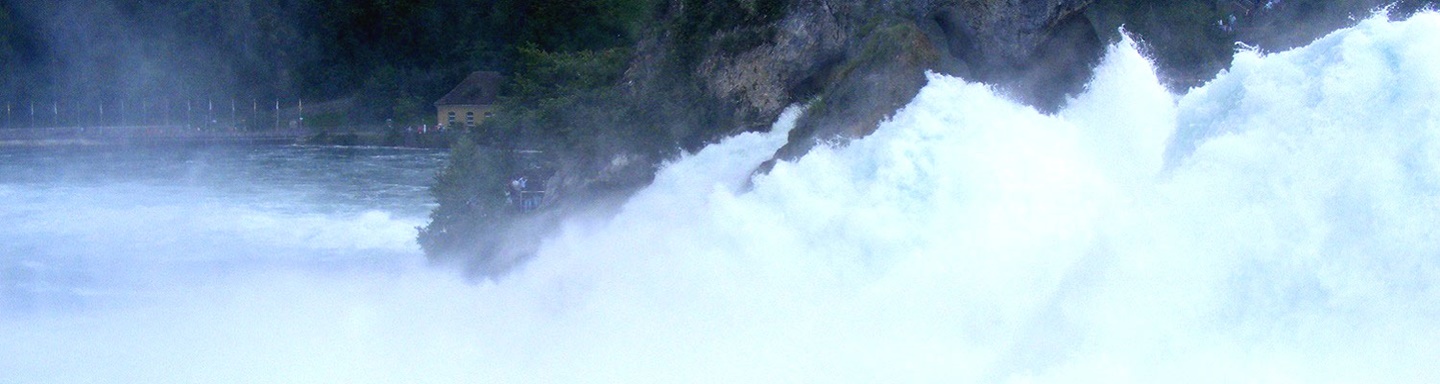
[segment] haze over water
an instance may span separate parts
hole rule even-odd
[[[781,146],[799,111],[788,112],[771,132],[740,135],[673,162],[612,217],[573,217],[549,236],[533,259],[496,281],[468,284],[447,269],[425,268],[412,236],[428,206],[414,176],[361,175],[359,185],[332,174],[357,165],[316,160],[314,174],[274,178],[199,170],[182,178],[116,169],[84,177],[6,176],[0,187],[8,302],[0,322],[0,382],[1186,382],[1436,382],[1440,372],[1440,143],[1440,16],[1424,12],[1403,23],[1373,19],[1294,51],[1268,55],[1241,53],[1230,70],[1203,87],[1175,97],[1164,90],[1150,65],[1127,41],[1112,47],[1086,91],[1053,117],[1008,101],[985,86],[939,75],[872,136],[781,164],[746,188],[749,172]],[[74,278],[15,280],[13,270],[39,277],[62,266],[119,265],[139,263],[139,270],[92,268]],[[6,169],[50,169],[41,154],[23,153],[4,159]],[[399,168],[435,170],[438,154],[398,154]],[[57,289],[26,295],[38,283]],[[171,267],[198,259],[205,268]],[[370,191],[371,183],[405,186]],[[168,196],[200,196],[179,204]]]
[[[73,147],[69,148],[0,148],[0,226],[0,262],[6,274],[1,308],[17,314],[58,310],[84,310],[122,300],[141,299],[175,279],[204,283],[212,274],[274,266],[355,266],[360,262],[382,269],[414,257],[413,226],[422,224],[430,201],[424,190],[445,157],[442,152],[407,150],[279,147],[191,148],[141,148]]]

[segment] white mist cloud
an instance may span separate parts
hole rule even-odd
[[[782,144],[793,112],[770,134],[744,134],[675,161],[611,218],[575,218],[545,240],[535,258],[501,281],[471,285],[415,265],[388,271],[295,272],[265,271],[235,275],[150,305],[79,314],[49,314],[3,320],[0,378],[24,382],[129,381],[206,382],[1138,382],[1430,382],[1439,379],[1440,331],[1433,323],[1440,311],[1440,239],[1434,227],[1440,214],[1440,111],[1433,107],[1440,92],[1440,16],[1426,12],[1404,22],[1370,20],[1299,50],[1269,55],[1243,53],[1229,72],[1179,98],[1164,93],[1148,63],[1126,43],[1111,49],[1089,90],[1053,116],[1005,100],[985,86],[933,74],[917,98],[871,136],[841,148],[821,148],[742,187],[751,169]],[[337,237],[366,236],[385,218],[364,216]]]

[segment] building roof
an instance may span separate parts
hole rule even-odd
[[[486,105],[495,104],[502,80],[500,73],[489,71],[477,71],[470,74],[457,86],[433,104],[437,106],[448,105]]]

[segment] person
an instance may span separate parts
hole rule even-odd
[[[508,183],[508,188],[506,192],[505,191],[507,204],[515,208],[521,208],[524,202],[524,196],[520,188],[518,179],[512,179],[510,183]]]

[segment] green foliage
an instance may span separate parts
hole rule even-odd
[[[359,101],[347,115],[353,124],[376,124],[388,119],[407,124],[425,121],[431,104],[473,70],[496,70],[507,76],[520,72],[518,61],[534,62],[519,47],[558,54],[593,51],[603,63],[624,62],[612,58],[629,55],[614,49],[631,45],[662,4],[662,0],[257,0],[243,1],[199,0],[114,0],[87,7],[63,7],[54,2],[0,2],[0,73],[0,93],[16,101],[65,99],[84,104],[121,98],[159,100],[209,97],[247,100],[300,99],[321,101],[352,97]],[[591,77],[569,86],[588,90],[600,78]],[[68,39],[83,41],[93,49],[76,49]],[[63,72],[73,68],[86,72],[83,76]],[[617,73],[610,67],[594,72]]]
[[[471,256],[482,244],[487,234],[495,234],[497,229],[512,212],[505,199],[506,176],[513,167],[505,163],[505,157],[492,148],[478,146],[468,138],[461,138],[451,150],[451,160],[444,170],[439,173],[431,192],[439,205],[431,214],[431,221],[429,225],[420,229],[418,241],[429,257],[438,260]]]
[[[513,13],[524,16],[517,19],[515,44],[532,44],[542,50],[565,52],[608,48],[627,44],[632,41],[655,7],[656,0],[518,0],[516,1],[499,1],[499,7],[505,8],[506,13]]]
[[[638,106],[633,98],[625,95],[618,83],[633,56],[632,51],[626,47],[568,52],[548,52],[528,45],[519,49],[518,68],[496,117],[488,120],[479,127],[477,140],[508,138],[505,142],[491,142],[504,147],[541,148],[573,158],[598,158],[617,151],[658,152],[661,147],[675,145],[673,140],[636,118]]]
[[[631,50],[627,47],[619,47],[600,50],[588,50],[568,52],[548,52],[540,50],[534,45],[527,45],[519,48],[519,69],[515,74],[509,90],[511,98],[510,103],[519,106],[553,103],[564,103],[563,99],[581,92],[615,85],[622,74],[631,57]]]
[[[696,64],[706,48],[711,46],[712,39],[716,39],[714,47],[725,52],[737,52],[754,47],[774,37],[776,31],[771,24],[783,17],[789,6],[789,0],[683,0],[682,13],[670,27],[679,43],[679,51],[675,53],[676,64],[683,68],[688,68]]]
[[[8,10],[2,5],[0,5],[0,63],[6,63],[6,67],[13,66],[18,60],[20,56],[15,45],[12,41],[18,33],[15,30],[14,22]],[[12,75],[6,72],[6,76],[0,77],[0,81],[11,82]]]
[[[914,23],[902,20],[880,20],[862,32],[867,36],[862,40],[859,52],[840,66],[831,82],[838,83],[851,76],[852,72],[859,70],[863,73],[873,72],[873,68],[893,64],[897,60],[919,62],[914,66],[921,67],[939,60],[940,53],[932,49],[925,41],[927,39]]]
[[[731,29],[767,24],[778,20],[783,17],[789,5],[789,0],[683,0],[684,13],[678,20],[678,31],[681,35],[691,37],[700,37]]]
[[[643,117],[655,115],[633,95],[627,94],[620,82],[635,56],[632,46],[642,24],[651,17],[659,4],[653,0],[517,1],[515,6],[497,5],[497,15],[525,14],[525,17],[507,17],[511,47],[506,53],[510,75],[497,113],[483,122],[452,150],[451,165],[439,176],[433,191],[439,204],[432,214],[432,223],[421,230],[420,242],[432,259],[456,255],[483,256],[487,242],[491,242],[514,213],[503,201],[505,177],[516,171],[504,156],[495,155],[509,149],[540,149],[551,155],[548,160],[599,166],[607,156],[619,153],[657,154],[675,148],[675,139],[656,123]]]
[[[365,121],[381,121],[394,118],[393,109],[393,103],[401,95],[400,83],[400,72],[394,67],[387,64],[372,70],[369,76],[365,81],[360,91],[360,110],[366,112]]]
[[[15,12],[10,2],[0,2],[0,94],[6,95],[3,101],[17,103],[46,94],[53,82],[46,79],[50,69],[46,66],[37,43],[40,33],[30,21]]]
[[[326,112],[308,116],[305,120],[305,125],[310,128],[314,128],[321,129],[341,127],[347,124],[348,120],[344,114],[340,112]]]
[[[399,126],[425,124],[430,125],[434,125],[436,116],[430,111],[431,106],[428,100],[419,96],[411,94],[404,94],[394,99],[393,116],[391,123]]]

